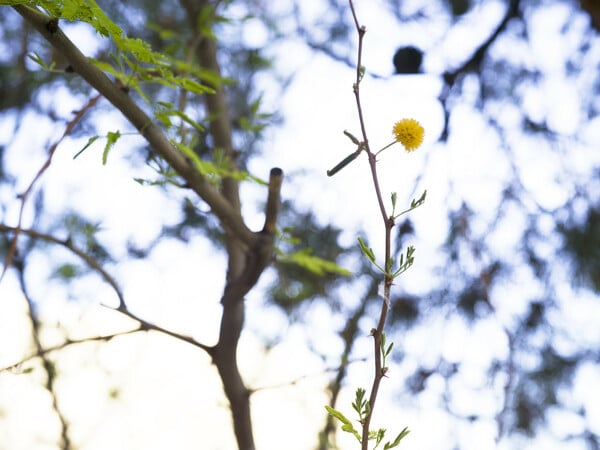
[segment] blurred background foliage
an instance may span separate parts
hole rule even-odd
[[[433,378],[444,380],[438,402],[451,416],[467,424],[492,419],[497,426],[498,441],[535,436],[541,429],[549,431],[548,412],[558,408],[579,417],[583,425],[557,434],[556,438],[585,444],[579,448],[599,449],[600,440],[585,408],[567,395],[582,367],[600,363],[599,341],[579,335],[579,329],[565,321],[565,309],[598,302],[600,291],[600,71],[599,7],[597,2],[565,0],[434,0],[387,0],[378,3],[381,16],[394,17],[398,28],[436,30],[434,40],[416,32],[389,53],[389,75],[437,76],[443,85],[439,95],[445,121],[437,143],[446,146],[466,123],[460,120],[462,108],[469,106],[498,143],[502,187],[491,200],[496,214],[484,214],[450,182],[447,197],[447,232],[425,290],[399,286],[393,299],[388,333],[396,343],[395,363],[406,380],[396,393],[400,401],[417,404]],[[355,37],[346,1],[336,0],[309,2],[320,14],[309,13],[305,2],[233,1],[221,1],[222,21],[217,27],[223,73],[227,79],[232,123],[242,168],[260,155],[265,145],[265,130],[286,123],[276,110],[263,109],[262,99],[271,106],[293,80],[293,70],[282,69],[273,58],[272,47],[297,42],[346,66],[354,67]],[[8,171],[4,162],[10,157],[12,137],[19,133],[19,117],[30,111],[62,123],[54,104],[47,102],[47,93],[66,88],[73,96],[90,93],[87,85],[64,71],[66,64],[17,15],[4,8],[0,20],[0,115],[17,119],[0,147],[0,190],[4,199],[19,195],[21,174]],[[347,318],[335,332],[344,349],[329,394],[333,404],[345,380],[347,362],[358,355],[352,344],[366,332],[360,321],[377,313],[379,299],[377,282],[365,275],[350,281],[362,298],[348,301],[347,279],[331,272],[322,276],[281,259],[274,263],[265,293],[265,307],[282,309],[290,322],[302,325],[311,304],[325,305],[333,317]],[[506,352],[490,353],[480,389],[489,389],[501,397],[498,409],[486,415],[475,406],[466,412],[457,409],[452,389],[465,375],[469,362],[447,356],[435,333],[426,341],[435,356],[420,362],[403,343],[411,333],[425,334],[439,320],[459,323],[468,336],[481,323],[492,321],[506,342]],[[139,0],[125,2],[105,0],[101,7],[131,36],[146,39],[157,50],[182,60],[190,59],[185,51],[195,36],[179,2]],[[311,211],[301,210],[291,197],[284,205],[280,223],[282,253],[310,248],[317,255],[363,274],[377,275],[360,258],[357,248],[341,238],[344,226],[323,222]],[[145,258],[164,238],[187,242],[195,236],[205,236],[217,247],[224,245],[222,231],[213,217],[177,186],[159,183],[152,188],[180,202],[179,220],[161,224],[150,244],[130,243],[126,258]],[[101,263],[115,262],[114,249],[100,236],[101,224],[70,210],[48,218],[42,189],[37,194],[32,227],[47,233],[65,233]],[[205,123],[202,100],[155,84],[143,87],[148,96],[181,107],[196,121]],[[552,10],[558,11],[556,42],[537,43],[536,19]],[[473,20],[493,3],[497,17],[483,36],[464,31],[466,21]],[[419,228],[407,218],[396,227],[396,254],[409,242],[419,242]],[[440,65],[439,44],[457,29],[463,30],[463,39],[451,61]],[[35,252],[34,239],[22,235],[15,270],[28,273],[28,257]],[[140,147],[129,161],[133,166],[162,167],[149,149]],[[554,90],[563,92],[574,116],[567,125],[555,115],[563,106],[555,101]],[[210,139],[199,132],[193,147],[202,158],[215,158]],[[532,176],[546,180],[559,195],[549,202],[533,187]],[[256,44],[239,30],[258,21],[267,37]],[[56,264],[52,276],[70,279],[82,274],[68,262]],[[26,56],[34,52],[55,64],[56,72],[38,70]],[[102,41],[91,56],[108,61],[115,59],[110,45]],[[82,137],[97,133],[94,113],[76,130]],[[534,167],[546,159],[557,160],[560,170],[550,174]],[[327,449],[335,426],[326,424],[319,448]],[[544,60],[550,52],[536,53],[539,46],[557,46],[553,61]],[[0,249],[4,257],[11,234],[1,233]],[[551,98],[540,107],[534,106],[531,98]],[[529,160],[518,153],[534,149],[538,152]],[[1,206],[0,223],[6,223],[7,207]],[[461,448],[459,436],[447,448]],[[505,247],[501,236],[513,236]],[[506,304],[516,305],[504,313]],[[519,289],[521,283],[534,288]]]

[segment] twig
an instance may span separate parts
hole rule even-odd
[[[89,342],[102,341],[108,341],[116,337],[135,333],[139,331],[144,331],[142,325],[140,325],[136,328],[108,335],[94,336],[78,339],[67,339],[61,343],[50,347],[42,348],[38,348],[35,352],[8,366],[0,368],[0,372],[13,371],[17,371],[22,365],[35,358],[40,357],[42,358],[53,352],[58,351],[70,346]]]
[[[252,394],[260,391],[276,389],[288,387],[292,385],[295,385],[306,379],[314,377],[320,376],[325,373],[333,372],[338,373],[342,372],[345,373],[348,366],[355,363],[367,361],[365,357],[350,360],[346,360],[341,362],[338,366],[332,367],[327,367],[320,371],[315,373],[310,373],[302,375],[288,381],[276,384],[262,386],[258,386],[251,389]]]
[[[124,297],[117,282],[100,264],[97,260],[75,246],[69,239],[63,240],[49,234],[44,233],[31,229],[25,229],[18,227],[13,227],[2,224],[0,224],[0,232],[6,232],[23,233],[35,239],[40,239],[44,241],[56,244],[64,247],[83,260],[90,268],[99,273],[102,278],[113,288],[119,300],[119,308],[125,305]],[[13,236],[13,242],[15,239]]]
[[[215,347],[200,343],[194,339],[192,337],[169,330],[146,320],[140,317],[129,310],[125,306],[116,308],[106,305],[101,305],[107,308],[118,312],[140,323],[139,330],[146,331],[156,331],[192,345],[202,349],[208,353],[213,358],[215,351]]]
[[[71,450],[71,442],[69,434],[69,424],[60,407],[55,386],[56,374],[55,363],[50,359],[44,351],[40,337],[40,331],[41,325],[36,314],[33,300],[29,294],[25,280],[24,273],[24,268],[22,264],[17,265],[19,283],[26,301],[28,314],[32,327],[32,336],[36,350],[36,353],[40,355],[43,367],[46,373],[45,386],[51,397],[52,401],[52,406],[55,411],[60,423],[61,450]]]
[[[374,347],[374,376],[369,398],[369,408],[362,424],[362,437],[361,442],[362,450],[368,450],[370,424],[376,401],[381,380],[385,375],[385,369],[382,363],[381,348],[382,336],[388,312],[390,295],[393,278],[391,274],[391,231],[394,225],[394,219],[387,214],[380,188],[377,172],[376,155],[371,151],[368,141],[365,122],[362,109],[360,95],[360,83],[364,73],[362,62],[363,39],[367,29],[359,23],[352,0],[348,0],[358,36],[358,52],[356,70],[356,80],[353,87],[363,140],[364,149],[367,153],[374,187],[385,230],[385,267],[383,300],[379,320],[376,328],[371,329]]]

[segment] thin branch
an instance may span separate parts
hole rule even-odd
[[[76,247],[69,239],[62,240],[52,235],[44,233],[31,229],[24,229],[0,224],[0,232],[4,232],[23,233],[33,238],[56,244],[64,247],[84,261],[88,266],[99,274],[114,290],[119,300],[119,308],[124,307],[125,303],[122,292],[117,282],[101,265],[97,260],[85,252]]]
[[[376,195],[385,230],[385,258],[383,267],[385,267],[383,300],[377,327],[371,330],[374,348],[374,376],[369,397],[369,408],[362,424],[362,436],[361,440],[362,450],[368,450],[370,425],[376,402],[381,381],[385,374],[385,370],[383,366],[381,345],[383,332],[389,308],[389,302],[393,277],[391,273],[391,231],[394,225],[394,218],[388,216],[382,196],[377,173],[377,162],[375,154],[371,151],[367,138],[366,127],[361,104],[360,93],[360,83],[365,70],[362,66],[362,53],[364,36],[367,29],[359,23],[353,2],[349,0],[350,7],[358,36],[358,51],[356,69],[356,80],[353,87],[365,149],[369,158],[369,164]]]
[[[35,352],[8,366],[0,368],[0,372],[13,371],[18,371],[22,365],[37,357],[43,358],[54,352],[64,349],[73,345],[81,344],[90,342],[101,341],[106,342],[111,340],[116,337],[135,333],[144,330],[143,326],[139,325],[138,327],[133,329],[115,333],[108,335],[95,336],[78,339],[67,339],[61,343],[50,347],[38,348]]]
[[[275,384],[255,387],[251,389],[251,394],[266,390],[270,390],[283,388],[295,385],[307,379],[323,375],[325,373],[335,372],[337,375],[341,372],[345,372],[349,365],[361,362],[364,362],[368,359],[365,357],[350,360],[346,360],[334,367],[327,367],[318,372],[301,375],[286,382]]]
[[[31,229],[20,229],[20,232],[33,238],[56,244],[64,247],[84,261],[90,268],[99,273],[102,278],[111,286],[116,293],[119,300],[119,305],[115,307],[103,305],[105,307],[118,312],[140,323],[140,330],[154,330],[195,346],[205,350],[209,355],[213,356],[215,348],[198,342],[191,337],[172,331],[150,322],[142,318],[130,311],[127,307],[121,290],[117,282],[101,265],[96,259],[74,246],[70,240],[61,240],[54,236]],[[0,232],[16,232],[17,228],[0,224]]]
[[[369,162],[371,169],[372,177],[378,203],[384,222],[388,220],[387,214],[380,190],[377,173],[376,164],[376,155],[371,151],[366,130],[366,125],[363,113],[360,96],[360,83],[364,74],[364,68],[362,65],[362,57],[363,39],[367,29],[359,23],[352,0],[349,0],[349,2],[358,36],[358,50],[356,68],[356,78],[353,86],[353,90],[355,98],[363,140],[363,145],[369,157]]]
[[[102,96],[98,94],[90,99],[81,109],[76,112],[74,118],[69,121],[61,137],[55,142],[51,146],[48,151],[47,159],[32,180],[24,193],[20,195],[21,201],[17,225],[10,243],[0,278],[1,282],[16,252],[17,246],[17,241],[21,230],[23,214],[26,203],[36,183],[50,166],[53,156],[59,145],[66,137],[70,135],[76,124],[81,120],[85,113],[95,105]]]
[[[212,357],[214,357],[215,347],[200,343],[193,338],[189,336],[172,331],[155,324],[144,319],[124,307],[115,308],[104,304],[103,306],[114,311],[116,311],[140,323],[139,330],[146,331],[153,330],[151,331],[156,331],[192,345],[205,351]]]
[[[458,67],[450,71],[447,71],[443,73],[444,80],[448,86],[452,87],[459,75],[467,73],[478,69],[489,49],[499,36],[507,27],[511,19],[519,16],[519,6],[520,0],[509,0],[509,2],[504,16],[493,32],[477,49],[473,54]]]
[[[55,382],[57,374],[55,367],[55,363],[49,359],[44,351],[40,337],[40,331],[41,325],[36,314],[33,300],[29,294],[25,280],[23,262],[19,261],[16,265],[17,266],[19,283],[26,301],[28,316],[31,322],[32,336],[37,353],[41,356],[42,364],[46,374],[45,386],[51,397],[52,401],[52,406],[55,411],[60,423],[60,428],[61,450],[71,450],[71,441],[69,435],[69,424],[60,408],[57,395],[55,388]]]
[[[443,107],[444,115],[444,126],[440,138],[442,142],[447,140],[449,133],[450,112],[448,107],[448,103],[452,90],[460,76],[475,71],[480,71],[480,67],[490,48],[507,27],[511,19],[519,17],[520,0],[509,0],[505,15],[491,35],[481,44],[473,54],[458,67],[452,70],[445,71],[442,76],[444,80],[444,87],[439,95],[439,99]]]

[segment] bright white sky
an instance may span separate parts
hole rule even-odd
[[[185,449],[195,442],[202,448],[227,450],[235,447],[229,432],[229,412],[222,396],[219,379],[202,351],[153,333],[144,333],[101,344],[90,343],[64,351],[59,359],[61,407],[72,422],[73,441],[83,450]],[[449,181],[484,218],[494,212],[506,171],[496,139],[465,104],[456,125],[469,123],[464,132],[455,132],[447,147],[435,144],[442,126],[442,110],[436,99],[441,85],[434,75],[364,80],[362,90],[371,144],[383,146],[391,141],[391,124],[406,116],[419,120],[427,130],[423,147],[410,155],[394,147],[381,155],[380,172],[383,192],[397,191],[400,205],[428,189],[427,203],[411,215],[418,228],[417,264],[401,281],[414,290],[429,282],[437,248],[446,236],[445,210]],[[346,243],[354,242],[356,228],[369,229],[368,241],[378,255],[382,247],[381,226],[366,163],[362,158],[332,178],[324,173],[353,149],[342,130],[358,131],[352,88],[353,71],[322,56],[311,54],[298,44],[286,44],[275,53],[282,68],[299,68],[296,78],[276,107],[286,120],[283,128],[273,131],[263,158],[252,161],[251,170],[263,179],[274,164],[283,168],[287,176],[282,195],[317,213],[322,221],[347,228]],[[313,448],[324,417],[323,385],[329,381],[322,362],[306,344],[317,343],[332,365],[340,351],[339,342],[326,339],[339,324],[322,308],[309,309],[311,330],[288,326],[280,313],[265,309],[258,289],[248,296],[248,330],[242,338],[240,356],[243,373],[250,387],[267,387],[253,396],[257,446],[262,450],[305,450]],[[178,222],[178,199],[168,199],[132,181],[133,177],[154,176],[143,166],[133,175],[124,162],[138,138],[124,136],[110,156],[107,167],[100,164],[102,144],[97,144],[75,160],[71,159],[88,137],[62,144],[43,180],[49,212],[70,208],[102,221],[102,238],[110,240],[117,257],[126,255],[124,244],[135,229],[135,241],[142,245],[155,235],[160,221]],[[150,260],[121,263],[107,267],[121,282],[129,305],[147,318],[211,344],[217,334],[225,260],[203,239],[193,239],[189,244],[168,241],[158,245]],[[499,310],[499,316],[467,331],[458,320],[432,319],[423,333],[413,333],[400,345],[414,364],[434,358],[440,347],[449,361],[466,359],[466,376],[452,390],[463,412],[487,412],[492,419],[500,400],[486,386],[481,370],[495,354],[500,357],[507,351],[501,325],[522,308],[522,301],[537,288],[524,273],[513,288],[505,287],[513,300]],[[408,425],[412,430],[403,447],[417,450],[449,448],[449,436],[458,436],[462,450],[503,448],[495,445],[496,422],[461,425],[438,407],[439,396],[445,388],[443,379],[432,376],[419,403],[398,405],[393,386],[403,384],[406,373],[392,372],[380,395],[375,425],[389,428],[390,436]],[[0,374],[0,449],[33,450],[52,448],[57,427],[47,395],[40,387],[41,369],[30,375]],[[33,285],[32,297],[45,299],[40,307],[46,320],[68,330],[72,338],[128,329],[128,321],[98,304],[111,302],[115,293],[92,276],[71,285],[66,300],[63,285],[56,281]],[[359,6],[359,17],[366,26],[365,61],[368,70],[387,77],[391,72],[391,56],[399,42],[409,42],[408,33],[426,36],[418,43],[429,49],[426,67],[437,72],[458,56],[453,50],[462,40],[460,29],[448,37],[413,29],[397,31],[396,40],[390,38],[393,21]],[[0,368],[13,363],[27,353],[29,334],[23,301],[14,278],[10,273],[0,285],[0,344]],[[43,161],[43,153],[29,150],[48,147],[46,132],[27,133],[29,129],[48,130],[52,124],[28,113],[22,120],[20,137],[10,145],[24,152],[8,160],[9,170],[20,173],[17,192],[27,185]],[[599,330],[588,322],[591,311],[600,315],[597,305],[582,292],[580,301],[569,309],[573,325],[589,335],[590,346],[600,343]],[[573,400],[585,403],[592,417],[600,417],[591,387],[600,376],[597,366],[582,369]],[[354,388],[371,382],[371,361],[351,366],[349,384],[339,404],[349,415]],[[556,7],[535,20],[539,43],[553,37],[567,10]],[[497,2],[488,2],[485,9],[466,18],[470,42],[475,24],[485,31],[502,14]],[[540,178],[539,165],[531,189],[552,190],[551,180],[563,161],[547,161],[548,179]],[[30,272],[45,281],[52,267],[46,255],[38,255]],[[78,108],[85,102],[58,91],[48,101],[59,99],[66,112]],[[540,435],[540,449],[583,449]],[[112,115],[97,115],[107,132],[126,128]],[[259,336],[284,335],[284,339],[265,355]],[[246,202],[263,199],[265,189],[247,185],[242,193]],[[258,25],[250,23],[244,38],[259,41],[265,37]],[[354,355],[370,357],[372,343],[366,334]],[[15,220],[19,202],[0,191],[11,217]],[[573,109],[568,96],[561,99],[560,121]],[[341,449],[357,449],[355,438],[339,436]],[[249,225],[257,230],[263,217],[248,210]],[[49,329],[44,337],[48,343],[60,341],[60,333]],[[580,419],[556,412],[557,420],[569,424]],[[532,98],[528,107],[535,108],[551,98]],[[555,185],[550,203],[562,195],[561,186]],[[52,253],[53,262],[67,256],[60,250]],[[13,124],[0,124],[0,139]],[[121,390],[115,399],[108,398],[112,388]],[[552,51],[569,51],[555,43]],[[322,2],[313,1],[305,6],[317,8]],[[522,148],[523,159],[535,157]],[[418,186],[413,185],[417,174],[423,174]],[[510,243],[510,234],[499,238]]]

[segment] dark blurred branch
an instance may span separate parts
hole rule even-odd
[[[34,239],[38,239],[64,247],[84,261],[88,266],[99,274],[114,290],[119,300],[119,307],[124,307],[125,304],[123,295],[117,282],[101,265],[97,260],[85,252],[76,247],[69,239],[60,239],[54,236],[31,229],[23,229],[2,224],[0,224],[0,232],[24,233]]]
[[[580,0],[580,4],[582,9],[586,11],[590,16],[591,20],[591,24],[596,31],[600,32],[600,2],[597,0]]]
[[[54,154],[59,145],[65,138],[71,134],[76,124],[81,120],[85,113],[95,105],[101,97],[101,95],[96,95],[89,100],[81,109],[75,112],[75,116],[68,122],[62,136],[55,142],[51,146],[48,151],[48,157],[31,182],[25,192],[20,195],[21,203],[19,213],[17,226],[15,228],[0,276],[0,282],[1,282],[17,250],[17,241],[21,230],[23,213],[28,198],[37,182],[43,174],[50,166]]]
[[[40,356],[43,367],[46,373],[46,379],[45,386],[51,397],[52,401],[52,406],[55,411],[60,423],[60,448],[63,450],[69,450],[72,448],[69,434],[69,425],[60,408],[55,387],[55,382],[57,374],[55,363],[48,356],[44,348],[40,338],[40,332],[41,324],[37,317],[33,301],[28,292],[24,274],[24,267],[21,260],[17,260],[14,264],[17,268],[19,283],[27,304],[27,313],[31,323],[32,337],[36,351],[36,354]]]
[[[508,356],[505,365],[505,369],[506,379],[503,388],[503,402],[502,407],[498,412],[495,418],[498,432],[497,431],[496,443],[499,443],[506,433],[509,428],[507,424],[512,402],[511,394],[514,388],[516,372],[515,368],[516,340],[514,336],[510,333],[508,329],[505,329],[506,335],[508,342]]]
[[[520,17],[520,0],[509,0],[506,11],[503,18],[488,38],[482,42],[474,53],[458,67],[443,73],[443,77],[445,84],[441,93],[439,99],[443,107],[445,116],[444,121],[444,128],[440,138],[441,141],[445,141],[448,137],[449,116],[450,114],[447,103],[451,93],[458,79],[465,74],[473,72],[480,73],[483,62],[490,48],[498,38],[505,30],[511,19]]]
[[[520,0],[509,0],[508,6],[503,18],[493,32],[484,42],[480,44],[476,51],[472,54],[470,58],[465,61],[458,67],[450,71],[444,72],[443,76],[444,80],[449,87],[453,86],[459,76],[471,72],[479,72],[482,63],[489,49],[500,35],[506,28],[511,19],[516,18],[520,16],[519,8]]]
[[[38,239],[64,247],[84,261],[90,268],[98,273],[115,291],[119,300],[119,305],[115,308],[110,306],[104,305],[108,308],[119,312],[140,323],[139,330],[154,330],[203,349],[209,354],[213,354],[214,348],[198,342],[192,338],[164,328],[160,326],[147,321],[135,314],[127,308],[122,292],[117,282],[102,266],[97,260],[85,252],[76,247],[70,240],[63,240],[51,235],[43,233],[30,229],[19,229],[20,232],[29,236],[34,239]],[[0,224],[0,232],[16,232],[17,228]]]
[[[360,332],[359,323],[360,319],[364,317],[367,304],[369,303],[366,297],[357,309],[347,321],[345,327],[338,333],[342,339],[344,347],[340,359],[340,363],[337,369],[335,378],[330,383],[328,387],[330,397],[329,404],[332,408],[336,408],[338,397],[347,374],[347,369],[350,362],[349,359],[354,344]],[[334,436],[336,428],[336,422],[333,416],[328,414],[324,428],[319,434],[318,450],[327,450],[331,448],[331,441],[330,437]]]

